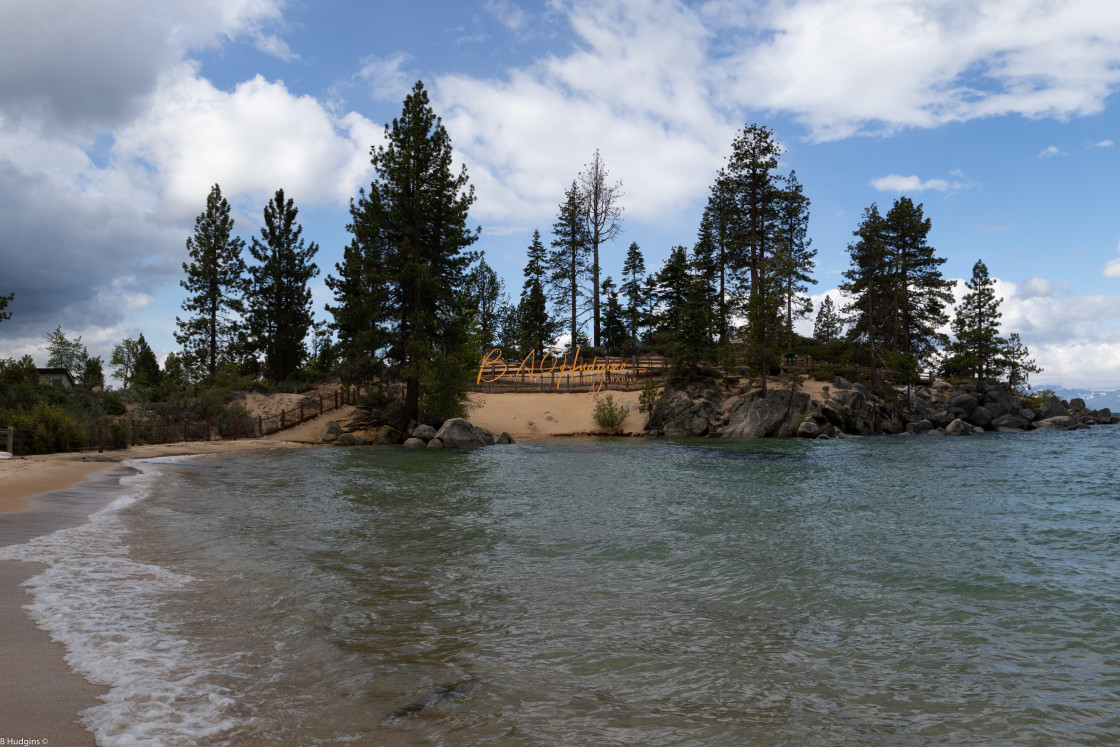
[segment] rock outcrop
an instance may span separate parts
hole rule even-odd
[[[840,438],[855,435],[898,434],[918,435],[927,433],[962,436],[986,431],[1045,430],[1065,430],[1118,422],[1109,409],[1089,410],[1079,398],[1066,403],[1052,396],[1031,410],[1018,394],[993,385],[953,385],[938,379],[929,387],[898,388],[897,393],[885,398],[873,395],[865,386],[838,376],[820,399],[811,399],[807,393],[772,389],[764,396],[758,391],[722,389],[713,382],[708,385],[666,389],[654,409],[645,435],[680,437],[706,436],[735,438],[796,437],[814,439]],[[737,380],[725,380],[724,385],[737,385]]]
[[[491,432],[473,425],[467,420],[462,418],[452,418],[444,422],[432,440],[439,440],[443,448],[452,448],[464,450],[479,448],[493,444],[494,438]]]

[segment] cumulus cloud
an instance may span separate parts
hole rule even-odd
[[[1094,147],[1101,148],[1106,148],[1111,147],[1115,144],[1111,139],[1106,139],[1101,141],[1094,143]]]
[[[1119,257],[1106,263],[1102,269],[1103,276],[1120,279],[1120,257]],[[1117,250],[1120,251],[1120,244],[1118,244]]]
[[[1050,145],[1042,150],[1037,154],[1036,158],[1041,159],[1066,156],[1069,153],[1064,152],[1054,145]]]
[[[482,7],[493,17],[508,30],[519,35],[525,31],[529,23],[530,16],[517,4],[508,0],[488,0]]]
[[[404,52],[383,57],[369,56],[361,60],[362,67],[355,77],[368,85],[371,94],[375,99],[393,102],[400,102],[407,96],[416,81],[418,76],[402,68],[412,57]]]
[[[978,0],[968,3],[930,3],[917,0],[878,0],[856,3],[839,0],[771,0],[739,14],[738,28],[732,23],[726,34],[740,42],[729,58],[733,97],[769,109],[791,112],[810,129],[815,140],[834,140],[857,134],[889,133],[905,127],[931,127],[950,122],[1009,114],[1031,117],[1064,117],[1099,113],[1120,79],[1120,7],[1108,0],[1082,0],[1056,4],[1041,0]]]

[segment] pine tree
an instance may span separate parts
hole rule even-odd
[[[778,195],[777,218],[777,247],[775,257],[775,271],[785,306],[787,353],[792,353],[794,319],[803,318],[812,312],[812,302],[805,294],[813,280],[810,274],[817,251],[810,248],[811,240],[807,236],[809,199],[804,196],[802,185],[798,182],[795,172],[791,171]]]
[[[642,285],[642,280],[645,274],[645,263],[640,247],[636,242],[632,242],[629,246],[622,270],[623,282],[618,291],[628,300],[624,315],[629,338],[635,340],[639,340],[639,330],[644,314],[642,307],[643,292]]]
[[[291,377],[303,364],[307,357],[305,341],[313,321],[309,281],[320,272],[312,260],[319,248],[314,242],[305,247],[300,224],[295,222],[298,211],[291,198],[285,200],[285,192],[280,188],[263,210],[264,226],[261,230],[261,242],[254,236],[248,250],[258,264],[250,268],[245,303],[249,316],[249,329],[254,339],[256,348],[264,353],[265,374],[273,381],[282,381]]]
[[[233,235],[234,222],[230,215],[230,206],[221,194],[220,187],[215,183],[208,197],[205,211],[196,218],[194,236],[187,239],[186,247],[192,262],[181,265],[187,277],[179,284],[191,294],[182,304],[183,310],[195,314],[186,320],[176,318],[178,328],[175,337],[193,363],[203,369],[212,378],[219,365],[227,356],[230,340],[236,339],[238,324],[235,316],[244,312],[242,300],[244,263],[241,254],[245,241]]]
[[[847,246],[852,266],[843,273],[848,282],[840,285],[840,291],[853,300],[844,308],[852,324],[848,334],[851,339],[865,341],[868,347],[868,356],[873,390],[878,388],[878,363],[880,356],[876,346],[883,338],[886,321],[891,317],[889,304],[892,294],[890,278],[886,271],[887,259],[887,249],[884,239],[884,219],[874,203],[864,211],[862,220],[853,235],[859,239]]]
[[[350,202],[351,221],[345,228],[352,236],[350,244],[344,248],[343,261],[334,265],[338,276],[329,275],[324,282],[333,293],[335,305],[327,305],[326,309],[334,318],[331,328],[337,333],[339,354],[343,357],[339,375],[349,383],[370,382],[383,373],[383,364],[394,336],[392,324],[392,279],[386,267],[391,249],[388,219],[380,200],[361,189],[357,199]]]
[[[733,188],[734,182],[722,169],[711,189],[706,207],[702,216],[697,243],[697,250],[710,255],[716,279],[713,289],[716,301],[716,328],[720,346],[725,346],[730,342],[732,331],[731,321],[733,314],[741,305],[742,277],[744,263],[741,226]]]
[[[5,311],[10,301],[14,300],[14,293],[4,296],[0,295],[0,322],[11,318],[11,312]]]
[[[747,332],[746,339],[748,354],[761,376],[761,390],[766,393],[768,367],[778,350],[780,326],[778,315],[781,289],[776,280],[778,267],[774,259],[776,248],[778,190],[773,172],[777,169],[780,148],[769,129],[754,124],[744,128],[734,141],[725,174],[728,190],[734,202],[744,265],[749,278],[748,295],[746,304]]]
[[[586,297],[585,283],[591,272],[589,261],[591,249],[584,222],[578,184],[574,180],[561,204],[557,221],[553,227],[554,239],[552,243],[553,249],[549,258],[549,266],[551,270],[550,283],[554,304],[570,311],[570,331],[573,348],[581,334],[579,317],[584,308]]]
[[[621,217],[622,209],[617,203],[621,195],[621,181],[609,186],[607,180],[609,174],[602,161],[597,148],[591,163],[586,165],[577,178],[581,208],[587,238],[591,252],[591,262],[593,329],[592,343],[595,347],[599,347],[601,326],[600,299],[600,246],[621,233]]]
[[[657,300],[659,308],[657,327],[659,340],[667,341],[676,339],[682,326],[682,316],[689,298],[693,280],[691,274],[692,269],[686,250],[682,245],[673,248],[657,276],[658,294]]]
[[[1014,391],[1030,390],[1029,379],[1030,374],[1041,373],[1043,369],[1030,357],[1029,349],[1021,342],[1019,333],[1010,333],[1003,355],[1003,361],[1008,387]]]
[[[151,348],[141,333],[135,342],[135,365],[131,382],[132,386],[149,387],[159,386],[161,379],[161,371],[157,360]]]
[[[545,288],[548,276],[547,256],[539,231],[535,229],[532,241],[527,251],[527,263],[524,269],[525,280],[517,310],[519,352],[526,356],[531,350],[542,356],[559,331],[560,324],[553,317],[549,311]]]
[[[611,277],[607,276],[602,285],[605,310],[603,316],[603,322],[601,340],[602,345],[608,355],[621,355],[624,344],[628,338],[628,332],[619,300],[619,294]]]
[[[401,116],[385,127],[386,144],[371,148],[371,162],[376,172],[368,196],[358,203],[366,211],[360,217],[361,231],[371,233],[369,246],[383,253],[379,259],[355,260],[354,274],[348,269],[348,280],[362,277],[364,269],[374,271],[383,287],[374,288],[374,304],[385,299],[387,315],[376,318],[389,326],[389,357],[398,363],[397,372],[404,383],[404,420],[420,420],[421,387],[425,390],[425,412],[436,419],[462,413],[461,404],[472,379],[465,366],[471,356],[477,357],[476,340],[471,340],[471,312],[462,293],[465,269],[473,259],[467,248],[478,239],[478,230],[467,229],[468,211],[475,198],[465,167],[456,175],[452,170],[453,155],[449,136],[430,106],[427,92],[419,81],[405,100]]]
[[[81,342],[81,335],[72,340],[67,338],[60,325],[47,336],[48,367],[63,368],[68,370],[74,375],[80,376],[88,358],[88,350]]]
[[[1008,342],[998,335],[999,323],[1002,315],[999,309],[1002,300],[995,295],[994,282],[990,277],[986,265],[981,259],[974,264],[972,278],[965,283],[970,292],[965,294],[953,320],[952,327],[956,340],[949,349],[952,354],[946,364],[952,372],[975,379],[978,383],[995,377],[1003,368],[1003,356]]]
[[[814,339],[823,343],[829,343],[840,338],[843,333],[843,323],[841,317],[836,311],[830,296],[826,295],[819,309],[814,326]]]
[[[122,382],[122,388],[127,389],[131,386],[136,364],[137,352],[137,342],[130,338],[126,338],[114,347],[110,361],[113,376]]]
[[[886,256],[885,270],[891,277],[891,291],[887,302],[891,313],[883,330],[885,343],[890,350],[901,355],[909,354],[920,360],[928,359],[937,347],[943,347],[948,341],[937,330],[949,321],[944,309],[952,302],[952,283],[943,279],[940,268],[946,260],[935,255],[935,250],[926,242],[932,221],[924,216],[922,204],[915,205],[909,197],[899,197],[884,217],[882,227]]]
[[[468,274],[464,284],[469,306],[475,310],[475,320],[482,354],[484,355],[498,344],[501,311],[504,306],[508,306],[504,283],[485,261],[484,252],[479,255],[478,263]]]

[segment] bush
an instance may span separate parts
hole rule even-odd
[[[651,378],[646,380],[639,396],[639,412],[651,414],[657,403],[659,394],[657,381]]]
[[[109,427],[109,444],[111,449],[123,449],[128,447],[130,438],[129,427],[127,421],[116,421]]]
[[[70,450],[78,446],[79,434],[75,423],[60,406],[38,401],[30,411],[17,412],[12,419],[12,425],[18,429],[31,431],[33,435],[29,453],[51,453]]]
[[[599,426],[610,433],[617,432],[631,411],[628,405],[615,402],[612,394],[608,394],[601,400],[597,395],[594,399],[595,404],[593,414],[594,419]]]

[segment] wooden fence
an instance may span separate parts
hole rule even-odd
[[[532,368],[517,361],[484,364],[478,369],[475,390],[483,393],[576,392],[594,392],[606,390],[629,391],[642,388],[648,379],[661,380],[667,373],[670,366],[668,359],[660,356],[645,355],[637,357],[604,356],[591,358],[574,365],[566,365],[562,359]]]
[[[76,426],[77,436],[70,450],[77,451],[100,451],[125,448],[132,446],[196,441],[233,440],[265,436],[294,426],[345,405],[357,404],[362,389],[348,386],[326,395],[321,392],[305,396],[297,406],[268,417],[237,417],[194,421],[182,420],[107,419]],[[2,432],[11,434],[10,452],[25,454],[38,452],[35,431],[8,428]]]

